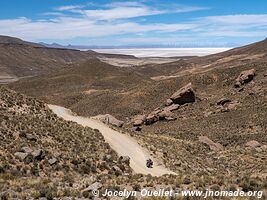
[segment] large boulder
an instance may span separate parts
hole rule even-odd
[[[132,121],[134,127],[135,126],[140,126],[144,124],[146,120],[146,116],[144,115],[138,115],[134,117]]]
[[[237,78],[234,86],[236,87],[240,87],[240,86],[249,82],[252,81],[255,75],[255,69],[249,69],[251,70],[246,70],[241,72],[239,76]]]
[[[222,145],[220,143],[216,143],[214,142],[206,136],[199,136],[199,141],[202,143],[207,145],[207,147],[208,145],[210,149],[216,152],[221,151],[224,149]]]
[[[173,113],[169,110],[165,110],[161,111],[158,115],[160,120],[166,120],[169,121],[177,119],[176,118]]]
[[[122,127],[124,123],[123,121],[117,119],[113,116],[109,114],[104,114],[106,115],[100,115],[93,117],[93,118],[101,121],[105,123],[113,125],[118,127]]]
[[[151,113],[147,116],[145,124],[148,125],[150,125],[160,120],[159,119],[158,113]]]
[[[195,101],[195,94],[191,83],[188,84],[180,89],[171,96],[170,98],[173,102],[173,103],[177,104],[182,105],[186,103],[196,102]]]

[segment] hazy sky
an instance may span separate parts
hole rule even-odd
[[[177,44],[197,44],[210,46],[214,45],[221,46],[232,44],[245,44],[264,39],[267,35],[267,0],[175,0],[114,1],[96,0],[89,1],[85,0],[0,0],[0,34],[14,36],[27,40],[38,42],[42,41],[50,43],[54,42],[64,44],[95,45],[122,45]]]

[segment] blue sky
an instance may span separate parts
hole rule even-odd
[[[36,42],[40,42],[83,45],[111,45],[115,46],[124,45],[166,45],[219,46],[243,45],[264,39],[267,35],[267,0],[261,0],[254,1],[250,0],[159,0],[123,1],[116,0],[112,1],[100,0],[96,1],[78,0],[8,0],[4,1],[0,1],[0,34],[13,36]]]

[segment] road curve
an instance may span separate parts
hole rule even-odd
[[[175,173],[167,169],[163,166],[158,165],[155,161],[150,155],[148,151],[140,146],[134,139],[127,135],[112,129],[105,124],[101,122],[91,118],[82,117],[73,115],[71,111],[63,107],[58,106],[54,105],[48,105],[49,108],[58,116],[68,121],[73,121],[83,126],[87,126],[94,129],[98,129],[104,137],[106,142],[110,145],[112,149],[116,151],[119,156],[130,156],[130,166],[135,173],[147,174],[151,174],[153,176],[160,176],[166,174],[175,174]],[[153,168],[146,168],[146,159],[151,158],[154,162]]]

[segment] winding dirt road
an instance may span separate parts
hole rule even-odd
[[[68,121],[72,121],[76,122],[81,125],[90,127],[94,129],[98,129],[104,137],[106,142],[110,145],[112,149],[116,151],[119,156],[130,156],[130,166],[135,173],[147,174],[151,174],[153,176],[160,176],[166,174],[175,174],[175,173],[167,169],[163,166],[158,165],[155,161],[150,155],[148,151],[141,147],[134,139],[127,135],[112,129],[105,124],[101,122],[91,118],[82,117],[73,115],[71,111],[63,107],[52,105],[47,106],[58,116]],[[154,162],[153,168],[146,168],[146,159],[151,158]]]

